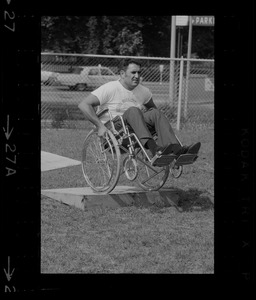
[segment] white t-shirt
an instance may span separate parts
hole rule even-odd
[[[91,93],[99,99],[101,108],[102,109],[108,108],[113,118],[118,115],[122,115],[128,108],[133,106],[141,108],[152,98],[152,94],[148,88],[140,84],[139,84],[131,91],[127,89],[121,84],[119,80],[115,81],[112,81],[105,84],[96,89]],[[107,113],[102,119],[103,123],[108,120]]]

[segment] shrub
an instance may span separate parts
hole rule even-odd
[[[52,118],[52,122],[51,124],[53,128],[62,128],[64,126],[64,122],[67,118],[68,120],[68,111],[69,110],[61,108],[63,109],[54,109],[52,112],[53,117]]]

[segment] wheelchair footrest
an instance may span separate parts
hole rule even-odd
[[[197,154],[182,154],[184,155],[180,155],[177,159],[175,163],[175,165],[179,166],[182,165],[192,164],[198,157]]]
[[[153,166],[165,166],[170,164],[173,160],[177,158],[177,156],[172,154],[168,155],[162,155],[158,157],[157,157],[151,162]]]

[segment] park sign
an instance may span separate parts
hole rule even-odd
[[[188,21],[189,23],[188,19],[188,16],[176,16],[176,26],[188,26]]]
[[[192,16],[192,25],[195,26],[214,26],[215,20],[214,16]],[[188,26],[189,24],[189,17],[187,16],[176,16],[176,26]]]
[[[195,26],[214,26],[215,20],[214,16],[192,16],[192,25]]]

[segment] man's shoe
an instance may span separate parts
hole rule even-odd
[[[172,154],[170,153],[176,154],[181,148],[182,147],[178,144],[169,144],[163,147],[158,146],[156,149],[156,154],[165,155]]]
[[[199,142],[194,144],[193,144],[189,146],[185,146],[187,145],[182,146],[180,150],[176,153],[175,154],[179,156],[183,154],[197,154],[201,146],[201,143]]]
[[[186,154],[188,152],[189,146],[187,146],[183,145],[185,146],[181,146],[175,154],[178,156],[183,155],[181,154]]]
[[[196,154],[198,153],[201,146],[201,143],[199,142],[196,143],[191,145],[188,150],[187,153],[192,154]]]

